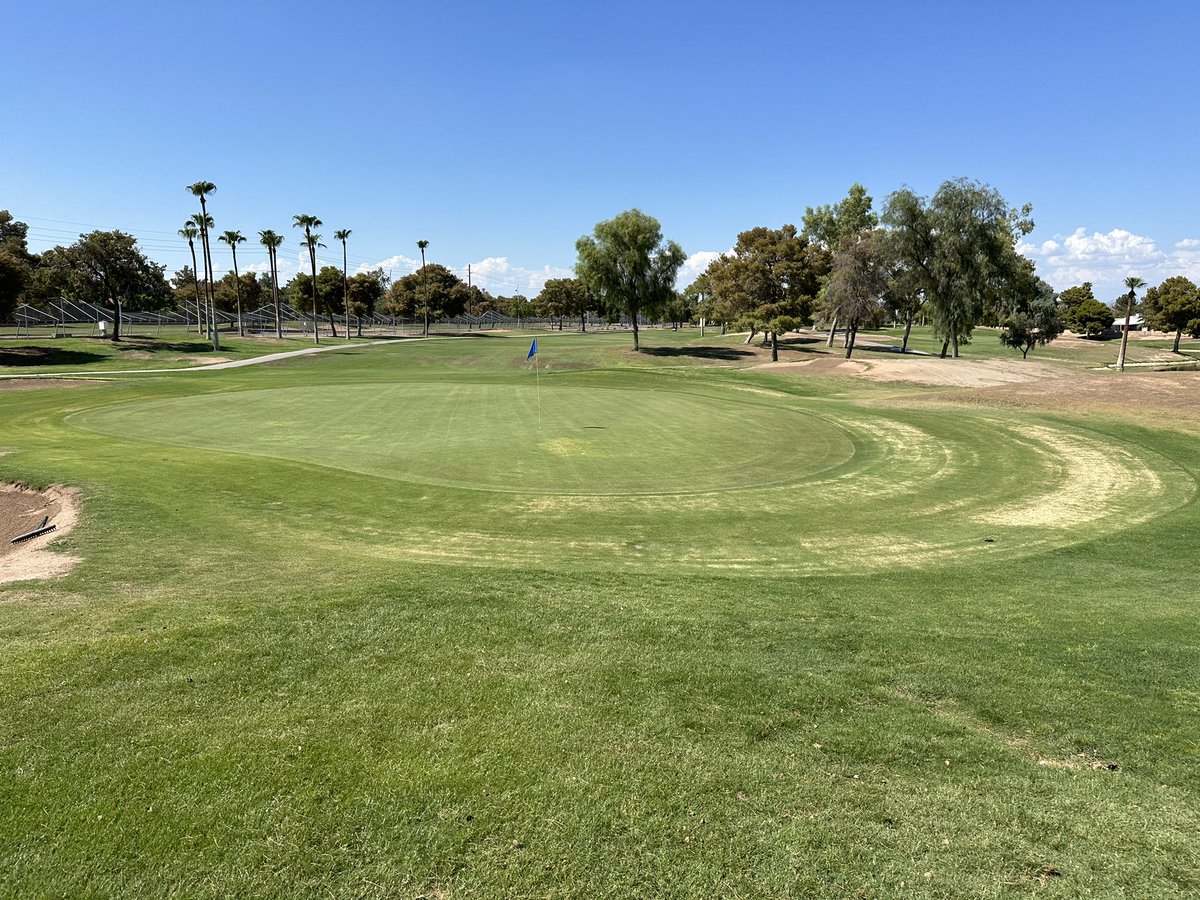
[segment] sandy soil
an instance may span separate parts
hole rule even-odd
[[[978,360],[926,357],[912,357],[900,359],[873,358],[866,362],[867,369],[861,376],[877,382],[905,382],[938,386],[983,387],[995,385],[1024,383],[1047,379],[1058,379],[1070,374],[1061,367],[1028,360]]]
[[[47,547],[55,540],[71,530],[78,518],[78,495],[73,489],[53,486],[39,492],[20,485],[0,485],[0,583],[55,577],[65,574],[79,560],[75,557],[50,552]],[[50,523],[57,526],[54,532],[15,545],[10,542],[13,537],[38,527],[47,515]]]
[[[1189,371],[1131,372],[1121,373],[1073,373],[1070,378],[1048,379],[1021,385],[1004,385],[944,394],[927,398],[928,402],[949,402],[1053,412],[1065,411],[1114,415],[1135,421],[1156,424],[1168,423],[1174,428],[1200,434],[1200,372]]]

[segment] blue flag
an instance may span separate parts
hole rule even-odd
[[[533,358],[537,353],[537,341],[536,336],[532,342],[530,349],[527,356],[527,361]]]

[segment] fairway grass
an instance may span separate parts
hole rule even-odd
[[[0,478],[80,488],[83,519],[56,547],[83,560],[65,579],[0,585],[0,893],[11,896],[684,897],[841,897],[1194,896],[1200,889],[1199,627],[1194,609],[1197,438],[1174,422],[1059,409],[1039,411],[956,401],[957,392],[741,368],[736,337],[648,334],[663,352],[631,356],[625,335],[561,335],[541,339],[541,380],[524,360],[527,336],[369,346],[247,369],[0,392]],[[1196,393],[1197,373],[1176,373],[1180,390]]]

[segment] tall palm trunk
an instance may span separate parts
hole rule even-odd
[[[240,288],[240,278],[236,256],[236,244],[231,244],[231,249],[232,253],[235,278],[235,283],[237,302],[237,309],[238,331],[239,337],[244,337],[244,328],[242,312],[242,304]]]
[[[208,228],[205,196],[201,193],[200,198],[202,210],[202,217],[201,234],[206,270],[206,294],[208,301],[208,317],[211,332],[213,351],[219,350],[219,338],[215,312],[215,293],[212,276],[213,268]]]
[[[317,292],[315,250],[315,243],[311,238],[311,231],[306,225],[306,235],[308,238],[312,282],[311,286],[312,290],[313,314],[314,336],[314,344],[319,345],[319,323],[317,299]]]
[[[197,333],[201,335],[201,307],[200,286],[199,273],[197,269],[197,262],[193,240],[189,239],[188,241],[193,263],[193,275],[196,301],[197,317]]]
[[[1117,367],[1119,371],[1124,371],[1131,316],[1132,314],[1133,298],[1131,294],[1127,299],[1126,309],[1122,332],[1122,336],[1118,359]]]
[[[282,340],[283,336],[278,285],[278,275],[276,249],[272,247],[269,250],[272,281],[272,295],[277,339]]]

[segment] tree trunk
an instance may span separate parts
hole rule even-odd
[[[771,339],[771,358],[772,362],[778,362],[778,334],[775,330],[770,333]]]
[[[586,330],[586,313],[581,314],[581,323],[580,332],[585,334]]]
[[[852,324],[849,329],[848,334],[848,339],[845,357],[847,360],[851,359],[856,340],[857,328],[857,324]]]
[[[632,317],[633,339],[635,352],[640,351],[639,340],[639,332],[636,312]]]
[[[119,298],[113,297],[113,305],[115,310],[115,314],[111,336],[111,342],[118,342],[120,338],[121,304]]]
[[[282,340],[283,336],[278,287],[278,274],[276,254],[276,250],[272,247],[269,251],[270,255],[270,262],[272,274],[272,293],[277,339]]]
[[[913,312],[911,309],[906,312],[906,322],[902,345],[902,353],[906,353],[907,351],[910,334],[913,322]]]
[[[1181,339],[1182,329],[1176,331],[1172,352],[1177,354],[1180,352],[1179,349]]]
[[[1124,371],[1129,330],[1130,319],[1132,311],[1132,303],[1126,305],[1127,307],[1124,322],[1117,366],[1119,371]]]
[[[832,349],[837,331],[838,318],[837,311],[835,311],[827,340],[827,347]]]
[[[189,247],[193,263],[193,272],[197,313],[197,333],[201,335],[200,303],[201,305],[200,292],[199,274],[197,270],[197,262],[194,247],[194,242],[189,239]]]
[[[235,283],[237,298],[238,331],[239,337],[244,337],[244,326],[242,312],[242,303],[240,289],[240,278],[236,256],[236,245],[231,242],[231,249],[233,253],[233,261],[235,277]]]
[[[947,353],[949,345],[949,340],[950,339],[946,338],[943,343],[940,354],[940,358],[944,359],[947,357]]]
[[[754,338],[757,333],[757,327],[751,326],[750,332],[748,336],[744,342],[744,344],[748,345],[752,342]]]
[[[1030,346],[1026,346],[1022,348],[1023,355],[1023,359],[1027,359],[1027,354],[1031,348]]]
[[[319,346],[319,322],[317,302],[317,285],[316,278],[315,247],[310,246],[310,264],[312,276],[312,290],[313,312],[314,336],[314,344]],[[309,228],[306,227],[306,237],[311,233]]]
[[[336,326],[335,321],[334,315],[331,310],[329,314],[329,319],[331,327],[331,333],[333,338],[337,338]]]

